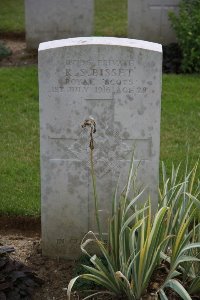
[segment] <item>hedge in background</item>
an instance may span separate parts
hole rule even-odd
[[[175,13],[171,12],[170,17],[172,23],[172,27],[173,27],[176,33],[179,45],[182,51],[182,58],[181,67],[182,71],[186,73],[186,72],[190,73],[195,72],[200,73],[200,0],[182,0],[180,3],[180,7],[179,14],[175,16]]]

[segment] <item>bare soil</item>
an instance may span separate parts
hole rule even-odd
[[[41,234],[40,217],[4,216],[0,216],[0,244],[7,246],[11,246],[15,248],[15,252],[8,255],[13,259],[22,262],[34,272],[38,277],[44,281],[43,285],[35,290],[32,300],[62,300],[67,299],[67,291],[62,289],[67,288],[67,287],[70,280],[74,277],[77,264],[76,262],[62,259],[55,259],[44,257],[41,250]],[[87,294],[83,291],[74,291],[72,298],[74,300],[82,300]],[[102,295],[91,299],[102,300],[113,300],[113,297]],[[122,300],[118,298],[117,300]]]
[[[42,256],[41,247],[41,243],[40,226],[39,219],[35,218],[31,218],[13,217],[5,217],[0,217],[0,240],[1,244],[9,246],[13,246],[15,248],[15,252],[10,255],[10,257],[18,261],[22,262],[27,266],[31,268],[44,282],[42,286],[35,291],[35,295],[33,297],[34,300],[61,300],[66,299],[66,291],[63,291],[63,288],[67,287],[70,280],[73,276],[74,261],[70,261],[54,259],[50,259]],[[14,223],[16,225],[13,227]]]
[[[16,34],[8,33],[4,34],[0,33],[0,41],[4,43],[12,52],[12,54],[11,55],[0,60],[0,67],[19,66],[24,66],[37,64],[37,51],[31,51],[26,49],[26,45],[25,38],[24,34]]]

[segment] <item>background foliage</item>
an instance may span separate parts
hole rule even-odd
[[[172,24],[172,26],[175,30],[179,45],[182,51],[182,59],[181,68],[183,72],[200,72],[200,0],[182,0],[180,3],[180,8],[179,13],[176,17],[175,13],[170,12],[170,17]]]

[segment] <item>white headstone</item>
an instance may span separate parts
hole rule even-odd
[[[176,38],[175,33],[171,26],[171,22],[168,15],[169,11],[178,12],[178,7],[181,0],[143,0],[145,1],[137,0],[128,0],[128,36],[132,38],[146,40],[153,42],[156,42],[164,44],[168,44],[174,42],[176,42]]]
[[[93,15],[94,5],[93,0],[25,0],[25,12],[26,34],[26,38],[27,48],[32,49],[38,49],[39,43],[57,39],[61,39],[65,38],[81,36],[91,36],[93,29]]]
[[[107,220],[113,192],[120,171],[122,171],[122,180],[126,179],[132,151],[132,146],[135,145],[135,158],[141,162],[139,173],[139,184],[148,186],[153,201],[156,205],[157,196],[159,165],[160,131],[161,75],[162,71],[162,50],[161,45],[142,41],[118,38],[89,37],[91,38],[77,38],[41,43],[39,49],[39,79],[40,101],[41,147],[41,175],[42,197],[42,229],[43,251],[44,255],[76,258],[80,252],[80,242],[84,234],[91,230],[96,230],[92,184],[89,167],[89,131],[80,127],[84,120],[91,116],[95,119],[97,128],[94,137],[94,161],[97,180],[97,191],[99,199],[101,221],[104,226],[103,231],[107,232]]]

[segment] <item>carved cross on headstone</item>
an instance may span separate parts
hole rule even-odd
[[[87,105],[89,113],[95,114],[100,121],[96,122],[97,130],[93,136],[94,140],[94,157],[93,155],[95,172],[97,177],[101,177],[110,172],[114,174],[119,174],[121,165],[124,160],[130,160],[132,152],[134,151],[135,160],[148,160],[151,156],[151,137],[147,138],[143,138],[138,136],[134,139],[125,139],[120,136],[119,130],[114,128],[114,118],[113,114],[115,107],[115,99],[85,99],[86,102],[91,102]],[[58,138],[48,137],[51,141],[57,144],[57,148],[63,149],[62,153],[62,157],[51,157],[52,160],[58,159],[75,160],[80,161],[83,168],[90,170],[90,164],[89,143],[90,137],[87,128],[81,129],[81,125],[80,123],[76,131],[80,133],[75,139],[67,138]],[[104,106],[104,103],[110,103],[109,108],[112,113],[104,119],[104,124],[99,116],[99,112],[94,110],[94,104],[90,104],[93,102],[97,102]],[[55,148],[55,145],[51,146]],[[55,151],[54,153],[51,155],[55,155]]]

